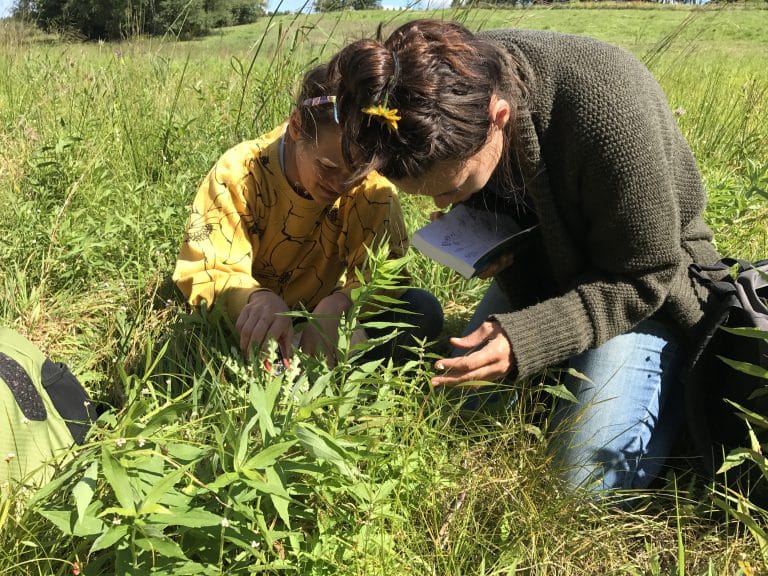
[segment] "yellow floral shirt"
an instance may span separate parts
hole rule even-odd
[[[255,140],[242,142],[226,152],[211,170],[199,188],[193,204],[173,276],[174,281],[193,306],[205,301],[210,306],[219,300],[225,301],[230,317],[235,321],[251,293],[259,289],[269,289],[281,296],[290,308],[305,307],[311,310],[322,299],[338,289],[348,292],[358,284],[354,269],[363,268],[367,253],[365,247],[374,248],[386,237],[389,242],[391,258],[401,257],[407,249],[407,235],[396,190],[389,181],[374,172],[360,185],[341,197],[332,206],[322,206],[295,193],[287,181],[280,167],[278,153],[280,141],[285,131],[284,124]]]

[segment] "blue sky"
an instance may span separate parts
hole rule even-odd
[[[382,7],[387,8],[402,8],[410,4],[412,8],[438,8],[443,5],[450,4],[450,0],[382,0]],[[293,11],[298,10],[301,6],[305,4],[304,0],[284,0],[280,9]],[[9,12],[14,0],[0,0],[0,16],[6,16]],[[279,0],[269,0],[268,6],[271,11],[278,6]],[[311,6],[313,0],[309,0],[306,5]]]

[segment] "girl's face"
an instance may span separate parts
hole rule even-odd
[[[325,126],[318,132],[316,140],[308,139],[297,139],[296,144],[296,163],[300,184],[320,206],[331,205],[343,194],[350,189],[343,184],[350,178],[351,174],[344,161],[341,150],[341,130],[337,127]]]
[[[481,189],[486,185],[494,171],[500,159],[503,147],[503,131],[499,129],[492,129],[486,142],[480,150],[467,160],[461,161],[442,161],[437,163],[423,176],[417,179],[411,178],[393,180],[394,184],[405,193],[428,196],[432,197],[436,206],[441,209],[446,208],[453,204],[465,201],[473,194]]]

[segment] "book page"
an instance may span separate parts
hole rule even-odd
[[[481,257],[499,243],[513,235],[520,230],[517,224],[511,217],[473,209],[462,205],[458,205],[443,216],[417,231],[414,235],[414,246],[421,250],[417,236],[440,251],[445,252],[463,261],[471,266]],[[426,252],[430,256],[440,261],[438,257]]]

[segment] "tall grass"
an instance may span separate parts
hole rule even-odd
[[[379,19],[393,26],[410,14],[374,12],[361,14],[281,16],[188,43],[142,39],[116,44],[37,43],[2,28],[0,43],[0,317],[72,367],[96,399],[114,406],[98,423],[88,444],[75,452],[54,483],[25,505],[26,489],[3,487],[0,499],[0,574],[72,574],[75,565],[85,574],[283,573],[320,574],[748,574],[762,568],[761,531],[742,528],[765,520],[759,509],[741,511],[741,522],[712,505],[707,484],[681,473],[651,494],[636,494],[638,509],[630,513],[561,492],[546,447],[546,419],[554,372],[509,392],[520,396],[515,408],[481,415],[459,411],[456,403],[429,389],[430,359],[403,368],[343,363],[331,370],[306,358],[306,370],[271,380],[237,355],[229,327],[214,311],[187,311],[168,283],[191,197],[200,179],[223,150],[280,122],[289,113],[294,83],[304,69],[353,38],[372,33]],[[751,11],[549,10],[480,11],[443,11],[475,28],[508,25],[557,28],[595,35],[620,43],[647,61],[664,86],[700,164],[710,195],[708,217],[722,250],[752,258],[766,254],[767,88],[764,35]],[[415,254],[407,265],[416,283],[430,288],[447,304],[449,330],[458,332],[485,284],[465,281]],[[430,206],[419,199],[402,198],[410,229],[425,221]],[[384,282],[395,272],[382,265],[377,281]],[[736,28],[750,33],[734,38]]]

